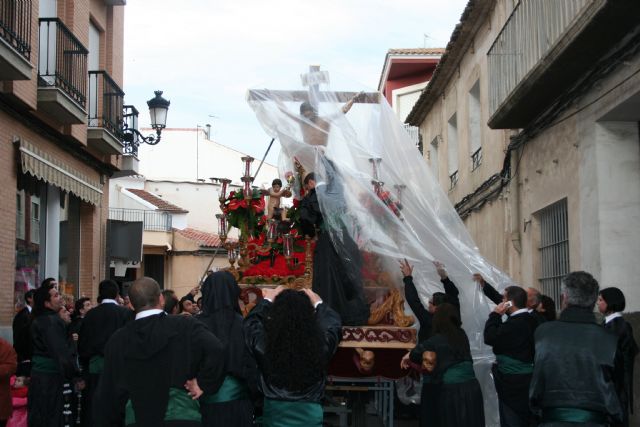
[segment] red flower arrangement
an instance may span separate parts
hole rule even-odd
[[[234,191],[230,192],[228,197],[222,204],[223,213],[226,215],[229,226],[236,227],[243,233],[249,233],[250,236],[255,236],[259,233],[261,226],[260,221],[263,226],[267,219],[263,215],[265,208],[265,202],[264,198],[259,191],[254,190],[251,199],[246,200],[241,191]]]

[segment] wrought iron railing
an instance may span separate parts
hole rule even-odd
[[[51,86],[61,89],[82,107],[86,108],[87,76],[87,61],[88,51],[64,24],[57,18],[40,18],[39,39],[39,60],[38,67],[39,77],[38,82],[39,86]]]
[[[450,186],[449,190],[451,190],[457,185],[458,179],[458,175],[459,177],[458,171],[455,171],[449,176],[450,180]]]
[[[572,0],[568,1],[548,0],[519,1],[488,52],[489,82],[489,101],[490,115],[493,115],[514,90],[564,36],[577,20],[585,9],[593,0]]]
[[[123,128],[127,134],[128,133],[127,137],[131,138],[131,141],[125,145],[123,153],[138,156],[138,144],[132,142],[138,137],[134,132],[126,132],[128,130],[138,130],[138,119],[139,113],[135,106],[131,105],[125,105],[123,108]]]
[[[146,231],[171,231],[172,227],[172,217],[170,213],[160,211],[118,208],[109,208],[109,219],[114,220],[134,222],[143,222],[143,229]]]
[[[106,129],[121,141],[122,137],[122,133],[121,129],[123,114],[123,103],[124,93],[120,87],[116,84],[106,71],[89,71],[89,90],[88,123],[88,127],[101,127]]]
[[[482,147],[480,147],[471,155],[472,163],[472,171],[476,170],[481,164],[482,162]]]
[[[29,60],[31,51],[31,27],[32,5],[31,0],[0,0],[0,38],[4,39],[11,46],[26,59]]]

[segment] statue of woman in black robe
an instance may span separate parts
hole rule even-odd
[[[366,325],[370,314],[370,310],[364,295],[361,272],[362,260],[358,247],[346,229],[342,217],[345,213],[343,189],[337,173],[331,161],[322,155],[319,162],[324,168],[323,179],[316,180],[316,175],[312,172],[305,177],[304,183],[308,190],[307,195],[300,201],[300,221],[305,236],[317,237],[314,255],[313,278],[312,289],[332,308],[340,314],[343,325]],[[328,221],[332,222],[330,226],[326,226]]]

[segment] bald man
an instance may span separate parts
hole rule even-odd
[[[191,317],[167,315],[163,310],[164,302],[159,285],[152,278],[144,277],[135,281],[129,291],[129,296],[136,313],[135,320],[116,332],[109,341],[105,349],[104,370],[94,400],[93,425],[99,427],[116,425],[124,413],[126,425],[134,425],[138,427],[194,427],[201,426],[199,406],[196,399],[204,392],[212,394],[218,390],[224,378],[224,360],[222,344],[202,323]]]

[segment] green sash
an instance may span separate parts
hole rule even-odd
[[[602,413],[578,408],[544,408],[543,411],[542,422],[561,422],[584,423],[590,422],[602,424],[606,422],[606,415]]]
[[[473,368],[473,363],[470,361],[465,361],[454,365],[450,367],[444,372],[443,377],[443,384],[454,384],[466,382],[475,379],[475,374]]]
[[[175,388],[169,388],[169,399],[164,419],[166,421],[192,421],[201,422],[201,416],[199,404],[196,400],[193,400],[186,390]],[[131,400],[128,400],[125,409],[125,425],[131,425],[135,424],[135,415]]]
[[[266,398],[264,400],[263,416],[262,419],[263,423],[263,427],[322,427],[323,421],[323,412],[322,407],[319,403],[299,401],[298,402],[274,400]]]
[[[92,374],[100,374],[103,372],[104,368],[104,357],[102,356],[95,356],[90,359],[89,369],[89,373]]]
[[[200,398],[200,402],[204,404],[222,403],[237,400],[249,399],[249,393],[245,382],[238,379],[228,374],[225,378],[223,383],[218,391],[214,394],[206,394]]]
[[[52,374],[56,374],[60,373],[59,367],[53,359],[48,357],[42,356],[32,356],[32,370],[43,373]]]
[[[496,359],[498,364],[498,369],[501,373],[506,374],[531,374],[533,371],[533,363],[522,362],[522,361],[503,355],[496,355]]]

